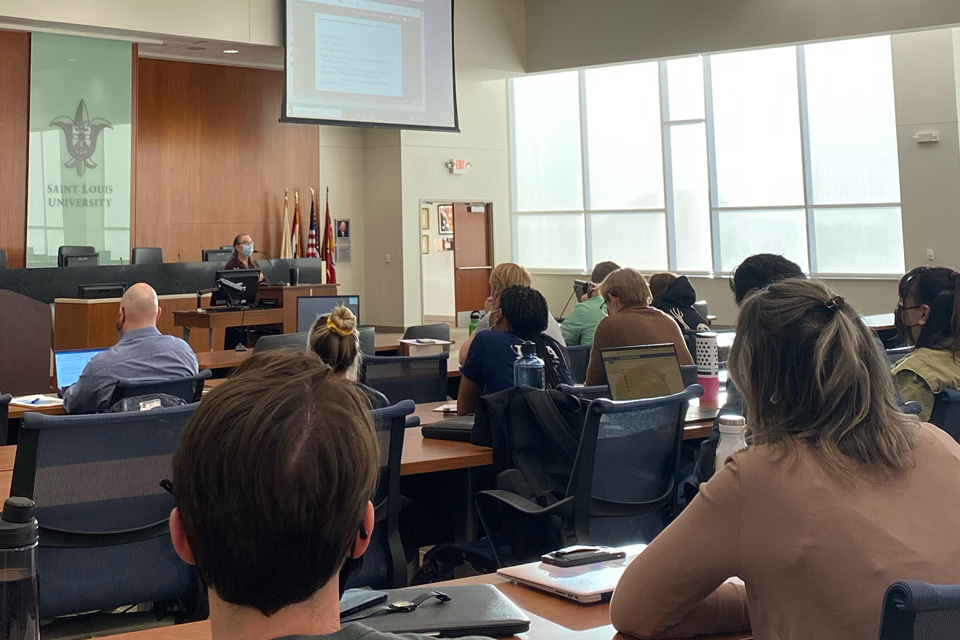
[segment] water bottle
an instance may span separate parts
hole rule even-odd
[[[36,550],[38,542],[38,522],[33,516],[34,502],[22,497],[13,497],[6,500],[0,518],[0,637],[9,640],[39,640],[39,621],[36,558]]]
[[[520,355],[514,364],[514,384],[518,387],[527,387],[537,389],[545,389],[545,383],[544,362],[536,354],[536,346],[533,342],[525,341],[520,346]]]
[[[724,415],[719,417],[719,428],[721,436],[716,450],[715,471],[719,471],[730,456],[739,451],[748,448],[745,439],[746,421],[744,417],[737,415]]]
[[[481,317],[481,313],[478,311],[473,311],[470,315],[470,320],[468,332],[468,336],[474,333],[478,325],[478,323]]]

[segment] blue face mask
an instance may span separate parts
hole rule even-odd
[[[253,243],[249,244],[241,245],[241,252],[244,256],[249,258],[254,252],[254,247]]]

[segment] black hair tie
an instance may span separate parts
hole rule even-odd
[[[835,313],[843,308],[845,302],[843,298],[839,296],[835,296],[828,300],[823,303],[825,307],[833,313]]]

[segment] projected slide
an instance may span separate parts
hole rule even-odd
[[[286,0],[286,58],[285,119],[298,121],[311,120],[335,124],[413,128],[455,129],[457,125],[453,61],[452,0]]]

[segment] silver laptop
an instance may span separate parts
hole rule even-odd
[[[595,603],[609,600],[626,568],[647,545],[639,544],[619,548],[627,554],[625,558],[597,563],[565,568],[538,562],[500,569],[497,573],[509,579],[514,583],[556,595],[583,604]]]
[[[685,388],[674,343],[649,345],[621,347],[600,350],[601,358],[607,374],[607,378],[613,400],[633,400],[660,397],[682,392]]]
[[[62,390],[76,383],[79,379],[83,370],[93,357],[107,349],[100,348],[96,349],[72,350],[55,352],[54,357],[55,362],[56,384],[58,390]]]

